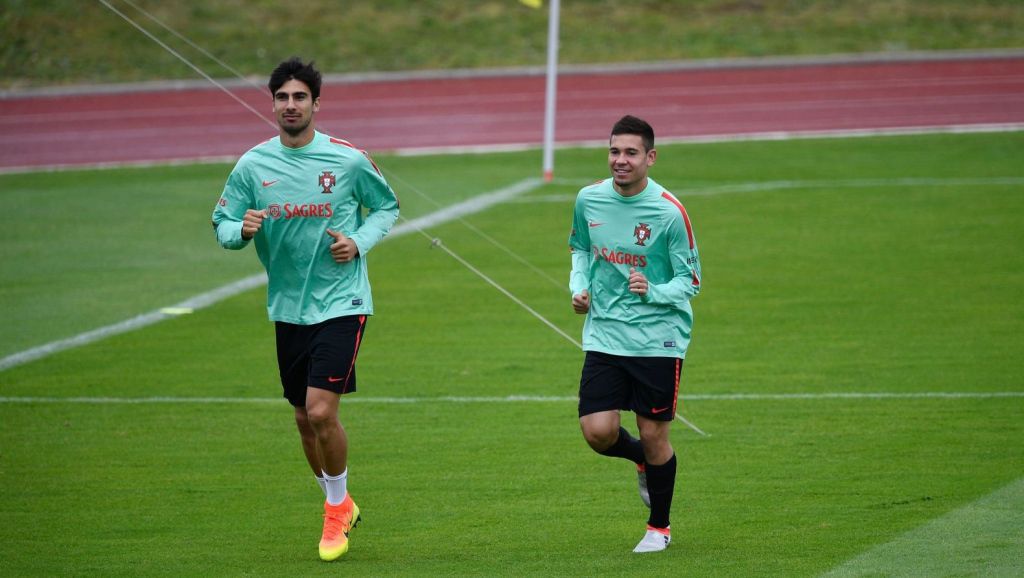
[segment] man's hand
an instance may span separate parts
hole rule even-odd
[[[358,257],[359,253],[358,247],[354,241],[340,232],[337,232],[327,229],[327,233],[335,240],[330,246],[330,252],[335,261],[339,263],[346,263],[351,261]]]
[[[645,276],[634,268],[630,268],[629,276],[628,280],[629,284],[629,291],[643,298],[648,292],[649,284]]]
[[[241,235],[244,240],[251,240],[262,227],[262,222],[267,216],[266,210],[262,210],[248,209],[243,217]]]
[[[573,310],[578,314],[587,314],[590,307],[590,299],[589,292],[584,289],[578,294],[573,295],[572,300]]]

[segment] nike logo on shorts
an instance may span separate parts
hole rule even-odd
[[[659,414],[669,410],[669,407],[665,407],[663,408],[652,408],[651,411],[652,414]]]
[[[345,378],[339,377],[330,377],[330,376],[327,378],[328,382],[335,383],[342,381]]]

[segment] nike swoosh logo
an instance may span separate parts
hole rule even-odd
[[[329,382],[334,383],[342,381],[344,378],[339,377],[337,378],[333,377],[329,377],[327,378]]]
[[[659,414],[668,410],[669,408],[670,407],[666,407],[662,408],[652,408],[651,413],[654,414]]]
[[[262,181],[262,185],[264,188],[267,187],[271,186],[279,181],[279,179],[274,179],[276,180],[268,181]]]
[[[595,222],[590,222],[589,225],[590,228],[593,228],[598,227],[604,224],[605,223]]]

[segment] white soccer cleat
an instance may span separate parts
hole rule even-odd
[[[648,525],[647,531],[644,537],[633,550],[634,553],[639,553],[656,552],[665,550],[671,542],[671,537],[669,532],[669,528],[662,529],[654,528]]]
[[[641,499],[647,508],[651,507],[646,475],[645,466],[643,463],[637,464],[638,488]]]

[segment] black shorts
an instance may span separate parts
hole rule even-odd
[[[675,416],[683,359],[671,357],[628,357],[588,351],[582,371],[579,394],[579,416],[605,411],[628,410],[655,421],[672,421]]]
[[[356,391],[356,378],[355,363],[367,317],[363,314],[330,319],[313,325],[299,325],[276,321],[276,341],[279,371],[285,397],[294,407],[305,407],[307,386],[344,394]]]

